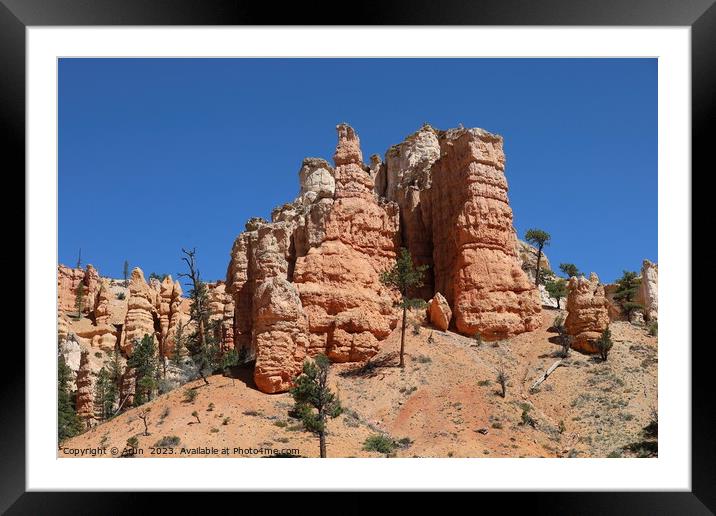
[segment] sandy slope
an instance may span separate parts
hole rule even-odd
[[[476,345],[472,339],[422,326],[417,336],[408,329],[406,367],[402,370],[396,367],[400,333],[394,331],[368,369],[358,364],[333,364],[330,379],[345,408],[344,414],[329,423],[328,456],[354,457],[381,456],[361,449],[367,436],[383,431],[396,439],[409,438],[413,444],[397,449],[397,456],[443,457],[604,456],[640,439],[640,433],[657,404],[657,341],[642,328],[623,323],[612,323],[615,345],[606,364],[593,357],[574,352],[533,394],[528,391],[536,378],[557,359],[558,346],[548,340],[555,335],[548,330],[558,310],[544,310],[542,327],[537,331],[500,342]],[[317,438],[299,429],[298,422],[287,415],[293,403],[289,394],[265,395],[253,388],[250,370],[242,370],[236,379],[213,375],[209,387],[199,380],[150,402],[149,436],[142,435],[143,423],[137,417],[138,408],[131,410],[68,441],[65,446],[77,448],[90,447],[125,448],[127,439],[136,435],[144,456],[151,456],[149,447],[165,436],[178,436],[181,440],[171,456],[184,456],[180,450],[201,447],[230,448],[230,456],[239,456],[233,448],[298,449],[301,456],[318,456]],[[496,372],[501,365],[509,376],[507,396],[503,399],[495,382]],[[198,394],[194,402],[182,402],[185,389],[194,388]],[[521,423],[524,409],[535,422],[534,426]],[[216,453],[201,453],[196,456],[224,456]],[[200,423],[190,414],[198,412]],[[431,332],[435,343],[427,342]]]

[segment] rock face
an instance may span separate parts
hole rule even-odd
[[[653,263],[648,260],[644,260],[642,265],[641,274],[641,282],[636,301],[644,306],[644,316],[647,321],[656,321],[658,318],[658,268],[657,264]]]
[[[448,329],[452,316],[452,312],[446,299],[438,291],[433,298],[428,303],[428,316],[431,323],[437,328],[444,331]]]
[[[81,355],[79,368],[77,372],[76,383],[77,387],[76,410],[78,417],[89,426],[94,418],[94,400],[90,366],[89,363],[89,353],[85,350]]]
[[[516,238],[516,245],[515,252],[521,264],[521,268],[524,270],[531,282],[534,282],[537,262],[537,256],[538,252],[536,248],[528,243]],[[543,250],[540,260],[540,270],[552,270],[548,259]]]
[[[440,139],[441,157],[433,166],[432,201],[433,248],[435,289],[444,293],[453,310],[456,330],[469,336],[478,333],[486,340],[500,339],[535,329],[540,325],[540,305],[538,293],[521,268],[515,254],[515,235],[512,223],[512,213],[507,196],[507,184],[504,174],[504,157],[501,138],[480,129],[448,130]]]
[[[599,283],[599,278],[593,272],[588,279],[582,276],[578,277],[572,277],[569,282],[568,289],[567,308],[568,314],[565,320],[565,326],[567,333],[573,337],[572,348],[589,353],[597,352],[594,343],[609,324],[609,317],[607,303],[605,295],[604,286]]]
[[[67,267],[59,264],[57,273],[58,275],[58,309],[66,313],[76,312],[76,293],[78,285],[83,282],[85,274],[83,269]]]
[[[540,303],[537,291],[521,268],[508,200],[501,138],[479,129],[439,131],[427,125],[401,143],[387,150],[385,163],[375,154],[365,166],[358,136],[350,125],[338,125],[338,139],[333,168],[323,159],[305,158],[299,172],[300,191],[297,199],[274,210],[270,221],[252,218],[232,246],[225,291],[233,301],[233,343],[237,348],[246,347],[257,359],[254,379],[261,390],[275,392],[287,390],[304,357],[325,352],[334,362],[361,361],[372,357],[397,324],[396,293],[383,287],[379,274],[393,266],[399,246],[407,246],[415,264],[429,266],[423,287],[413,294],[430,300],[440,290],[434,302],[435,325],[446,328],[452,323],[458,331],[471,335],[479,332],[486,340],[502,338],[534,329],[539,325]],[[226,315],[228,303],[216,300],[217,319],[222,303]]]

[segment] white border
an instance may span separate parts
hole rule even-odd
[[[658,28],[124,28],[58,28],[30,27],[27,34],[27,244],[29,267],[27,274],[27,490],[264,489],[366,489],[555,490],[690,490],[691,413],[690,354],[690,29],[686,27]],[[659,417],[659,459],[330,459],[298,459],[283,461],[214,459],[125,460],[57,459],[55,426],[56,264],[57,234],[56,59],[61,56],[202,56],[471,57],[659,57],[659,254],[660,282]],[[614,120],[614,132],[619,132],[619,120]],[[638,232],[639,220],[631,222]]]

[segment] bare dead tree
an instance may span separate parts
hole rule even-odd
[[[198,341],[191,351],[193,355],[207,352],[207,348],[206,331],[208,302],[206,292],[206,288],[200,277],[200,272],[197,267],[196,262],[196,249],[187,250],[182,247],[182,260],[186,263],[189,273],[178,273],[178,277],[188,278],[191,289],[189,293],[192,301],[190,316],[197,325],[197,331]],[[204,367],[199,366],[199,374],[207,386],[209,382],[204,371]]]
[[[144,425],[144,430],[143,435],[146,436],[150,435],[148,431],[148,415],[150,411],[150,408],[146,408],[138,413],[138,418],[142,420]]]
[[[496,380],[501,387],[501,395],[504,399],[506,396],[506,390],[508,377],[503,368],[499,368]]]

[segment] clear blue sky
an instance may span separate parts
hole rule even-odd
[[[61,59],[59,65],[59,262],[74,265],[80,247],[84,263],[93,263],[103,275],[121,277],[124,259],[151,272],[176,274],[181,268],[180,247],[195,247],[204,280],[224,279],[232,242],[252,215],[268,218],[273,207],[293,200],[298,192],[298,170],[304,156],[331,158],[336,145],[335,124],[348,121],[360,135],[364,156],[383,152],[427,122],[438,128],[477,126],[504,136],[510,199],[519,236],[533,226],[552,234],[552,244],[545,250],[553,265],[571,261],[585,272],[596,271],[604,282],[614,281],[624,269],[638,270],[643,258],[657,260],[657,61],[653,59],[147,59]]]

